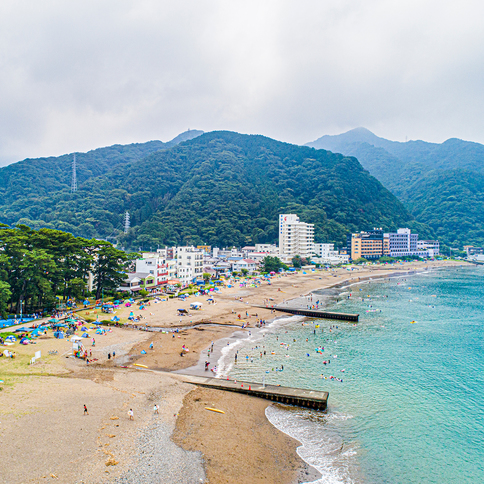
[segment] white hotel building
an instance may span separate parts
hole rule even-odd
[[[281,259],[289,261],[297,254],[303,258],[311,256],[313,252],[314,238],[314,225],[306,223],[300,221],[298,216],[294,214],[281,214],[279,217],[279,250]]]
[[[193,281],[194,279],[201,278],[203,273],[203,249],[198,249],[192,246],[184,246],[182,247],[177,247],[176,250],[177,277],[180,281],[182,285],[187,285]]]

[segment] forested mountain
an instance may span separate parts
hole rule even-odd
[[[461,246],[465,244],[484,245],[484,145],[457,139],[450,139],[441,144],[429,143],[422,141],[395,142],[380,138],[364,128],[357,128],[341,135],[333,136],[324,136],[306,146],[325,149],[356,157],[366,169],[396,195],[419,221],[429,225],[440,240],[451,246]]]
[[[5,206],[20,198],[23,202],[27,198],[49,197],[66,188],[70,189],[72,177],[71,167],[74,154],[67,154],[59,157],[28,159],[0,168],[0,205]],[[78,184],[81,184],[90,178],[102,175],[112,170],[116,166],[139,160],[154,152],[172,147],[183,141],[202,135],[202,131],[191,130],[181,134],[169,142],[154,141],[124,145],[115,145],[90,151],[86,153],[76,153],[77,173]]]
[[[87,237],[107,237],[116,235],[123,246],[138,249],[167,244],[182,244],[243,245],[260,242],[276,242],[278,235],[278,214],[284,212],[296,213],[305,221],[315,223],[315,236],[318,241],[334,241],[344,245],[346,232],[380,225],[389,230],[405,224],[425,230],[415,222],[401,203],[353,158],[320,150],[283,143],[261,136],[242,135],[230,132],[207,133],[172,148],[156,152],[143,159],[117,165],[104,174],[80,182],[77,193],[70,193],[68,185],[51,191],[47,195],[19,197],[12,203],[3,203],[0,207],[0,220],[8,224],[23,223],[35,228],[45,226],[64,230]],[[122,235],[122,223],[125,210],[130,212],[132,228],[127,236]]]

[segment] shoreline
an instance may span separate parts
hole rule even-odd
[[[200,402],[187,403],[187,411],[182,410],[184,403],[196,398],[196,386],[181,383],[176,371],[203,363],[203,354],[214,340],[214,351],[209,360],[219,362],[226,345],[241,341],[261,330],[254,328],[255,318],[273,322],[281,316],[280,312],[250,307],[264,299],[290,300],[318,290],[330,292],[349,283],[363,283],[367,280],[388,277],[393,273],[402,276],[415,271],[413,267],[370,271],[325,271],[278,278],[257,288],[239,287],[224,290],[215,296],[217,304],[209,306],[179,327],[179,318],[173,314],[182,303],[176,300],[151,305],[144,314],[152,312],[149,331],[113,328],[105,335],[96,337],[96,346],[91,348],[90,339],[83,341],[95,360],[88,367],[83,360],[65,357],[71,352],[72,344],[68,339],[57,340],[50,334],[37,338],[35,346],[14,346],[18,356],[15,360],[0,359],[1,378],[5,380],[0,397],[2,406],[0,432],[3,440],[16,443],[6,450],[6,458],[11,464],[5,472],[5,482],[22,482],[54,474],[60,482],[77,482],[81,480],[95,483],[130,482],[118,481],[151,445],[143,436],[154,432],[152,425],[175,429],[179,426],[177,415],[198,419],[204,425],[211,413],[194,407]],[[292,462],[277,479],[288,484],[317,479],[295,451],[301,444],[275,428],[266,417],[261,405],[270,406],[271,402],[247,396],[235,394],[227,406],[247,410],[243,415],[231,415],[234,419],[225,432],[219,428],[220,418],[198,435],[198,442],[207,474],[216,463],[234,473],[234,482],[255,482],[264,466],[268,438],[276,435],[272,452],[274,469]],[[233,454],[221,452],[217,461],[204,450],[204,440],[214,438],[213,446],[219,445],[226,433],[234,439]],[[120,368],[124,361],[148,362],[147,366],[154,370],[170,370],[170,374],[134,368]],[[19,447],[32,456],[28,467],[14,459]],[[235,313],[247,311],[249,328],[241,329]],[[42,350],[42,359],[33,365],[27,364],[36,350]],[[253,459],[241,459],[245,454],[242,443],[255,450]],[[153,402],[160,402],[160,417],[153,415]],[[131,423],[125,413],[132,407],[135,413],[135,421]],[[252,420],[250,408],[257,405],[258,421]],[[87,404],[91,417],[83,417],[81,404]],[[114,466],[106,466],[110,452],[118,463]],[[219,400],[207,393],[207,403],[216,404]],[[189,348],[184,357],[179,357],[182,343]],[[193,472],[183,465],[189,483]],[[160,439],[171,438],[169,433],[160,431]],[[148,348],[152,338],[156,342],[153,352]],[[79,465],[87,459],[93,463],[90,467]],[[56,443],[45,447],[39,439]],[[215,475],[210,482],[226,482]],[[171,331],[178,329],[178,333],[163,333],[163,327]],[[108,359],[107,355],[116,351],[116,359]],[[177,463],[169,461],[166,465],[175,468]],[[261,430],[256,436],[251,425]],[[114,414],[119,420],[109,420]]]
[[[344,289],[361,284],[367,284],[381,280],[393,278],[399,278],[437,271],[448,266],[446,265],[435,267],[426,267],[419,270],[396,270],[389,273],[381,274],[373,274],[361,277],[356,280],[352,277],[334,283],[324,287],[317,288],[288,300],[291,301],[305,298],[310,294],[315,293],[327,298],[323,303],[323,307],[327,307],[331,304],[331,300],[337,300],[338,294],[331,293],[335,290]],[[229,336],[216,341],[214,345],[214,351],[213,355],[218,366],[220,361],[224,358],[229,360],[232,356],[236,346],[249,338],[249,331],[236,331]],[[300,471],[306,475],[306,480],[303,482],[312,482],[318,480],[321,476],[320,472],[300,456],[296,449],[305,444],[291,437],[282,430],[277,428],[269,419],[266,414],[265,418],[273,428],[282,433],[297,443],[296,447],[294,451],[304,464]],[[200,356],[198,364],[186,369],[176,371],[176,373],[185,374],[190,374],[202,376],[213,376],[204,371],[203,359],[204,360],[203,351]],[[266,327],[268,328],[275,322],[280,319],[291,318],[290,314],[283,313],[278,315],[268,322]],[[217,373],[217,377],[225,377],[230,370],[230,365],[227,371],[224,367],[221,373]],[[224,355],[222,354],[222,350],[229,346],[233,351]],[[264,328],[251,328],[250,332],[259,333]],[[185,448],[192,450],[201,448],[192,445]],[[204,389],[208,394],[220,391]],[[189,402],[192,391],[184,398]],[[290,483],[301,482],[298,477]],[[189,417],[184,415],[183,420],[188,420],[194,416]],[[265,409],[272,405],[269,401],[265,406]],[[180,439],[180,444],[184,440]],[[192,405],[191,401],[188,405]],[[282,404],[281,408],[285,408]],[[184,421],[181,425],[185,425]]]

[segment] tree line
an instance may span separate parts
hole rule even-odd
[[[0,313],[4,318],[7,313],[31,313],[54,308],[61,301],[66,301],[71,298],[81,299],[90,296],[100,298],[104,289],[108,295],[116,289],[125,278],[125,270],[135,256],[117,249],[110,243],[106,241],[76,237],[69,233],[51,229],[34,230],[22,224],[12,228],[0,223]],[[94,289],[92,294],[88,292],[88,280],[91,274],[93,278]]]

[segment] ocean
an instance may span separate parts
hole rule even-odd
[[[238,379],[328,391],[329,399],[327,412],[277,405],[268,407],[267,416],[275,426],[301,442],[298,452],[303,459],[318,470],[322,476],[318,483],[484,483],[484,267],[464,266],[408,276],[373,281],[339,289],[337,299],[330,303],[330,309],[361,314],[358,324],[321,320],[311,320],[295,316],[279,318],[259,332],[254,332],[248,339],[235,342],[225,349],[219,363],[222,374]],[[234,364],[234,352],[238,350],[238,363]],[[314,291],[313,302],[322,296]]]

